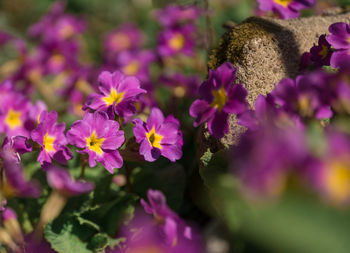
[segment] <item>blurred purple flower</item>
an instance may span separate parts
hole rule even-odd
[[[234,84],[236,77],[236,69],[228,62],[223,64],[215,70],[210,70],[208,80],[203,83],[199,89],[199,93],[202,99],[195,100],[190,107],[190,115],[195,118],[194,126],[196,127],[204,122],[208,122],[208,127],[209,131],[214,137],[219,138],[223,137],[229,130],[228,119],[229,114],[238,114],[247,110],[248,104],[246,100],[247,92],[245,88],[240,84]]]
[[[159,228],[159,226],[155,225],[153,221],[140,212],[136,212],[135,217],[131,223],[127,226],[122,228],[121,235],[126,238],[126,241],[121,248],[117,247],[112,250],[107,250],[107,253],[139,253],[143,252],[152,253],[195,253],[204,252],[202,245],[200,240],[188,240],[184,239],[177,241],[175,245],[170,245],[164,240],[164,236],[163,232]]]
[[[124,51],[131,50],[139,49],[143,43],[143,35],[139,29],[135,26],[131,24],[125,24],[120,27],[106,36],[104,44],[105,49],[105,54],[108,60],[113,61],[114,57],[119,53]]]
[[[167,27],[180,25],[186,23],[192,23],[197,20],[201,12],[202,11],[195,6],[188,5],[190,6],[169,5],[164,8],[155,12],[154,15],[162,26]]]
[[[40,122],[37,127],[31,132],[31,136],[32,140],[38,143],[41,147],[39,155],[37,159],[42,166],[46,166],[52,163],[52,159],[64,164],[73,157],[72,153],[67,146],[68,143],[64,133],[65,129],[65,123],[58,124],[56,121],[58,116],[57,112],[53,111],[49,113],[47,111],[43,111],[40,116]]]
[[[157,47],[159,54],[163,57],[168,57],[173,56],[178,54],[182,54],[192,56],[194,52],[195,41],[194,38],[195,27],[192,25],[185,25],[185,26],[173,28],[169,28],[161,32],[158,39],[158,47]]]
[[[178,98],[182,98],[186,96],[193,97],[197,95],[201,82],[198,76],[193,75],[191,76],[186,76],[180,73],[175,73],[175,74],[167,76],[164,75],[160,77],[160,81],[166,85],[172,87],[174,96]]]
[[[139,95],[147,92],[140,88],[140,83],[138,79],[134,77],[128,76],[127,77],[122,73],[118,71],[112,73],[105,71],[100,74],[98,79],[99,85],[99,89],[101,93],[96,93],[89,95],[85,104],[83,110],[91,109],[92,110],[99,110],[106,111],[111,117],[115,114],[122,117],[127,116],[132,116],[136,111],[134,104],[135,101],[137,101]]]
[[[47,179],[50,186],[55,189],[67,196],[75,196],[83,194],[92,191],[94,188],[94,184],[90,182],[80,181],[82,180],[73,181],[71,176],[67,170],[62,168],[52,166],[48,169],[47,174]]]
[[[328,75],[323,72],[315,72],[302,76],[298,76],[295,81],[292,79],[287,78],[280,81],[271,93],[271,94],[275,99],[276,103],[285,111],[292,114],[297,115],[303,118],[310,118],[314,117],[317,119],[323,119],[332,117],[333,113],[329,104],[329,94],[324,91],[327,89],[327,84],[326,79]]]
[[[259,5],[259,9],[263,11],[271,11],[276,14],[278,14],[281,18],[286,19],[299,17],[300,13],[298,12],[302,9],[311,7],[315,4],[315,0],[257,0]]]
[[[318,157],[315,157],[314,161],[309,165],[309,170],[313,172],[310,179],[312,180],[313,184],[326,199],[338,205],[350,204],[350,161],[349,157],[350,153],[350,140],[348,135],[329,128],[325,134],[325,140]]]
[[[78,150],[79,153],[84,153],[88,154],[90,167],[96,167],[96,161],[100,162],[110,173],[114,173],[114,168],[119,168],[123,165],[123,160],[117,149],[121,147],[125,139],[123,131],[119,130],[119,124],[113,120],[109,120],[108,115],[104,112],[98,111],[94,113],[88,113],[85,115],[83,120],[76,121],[68,132],[67,135],[69,143],[83,150]]]
[[[183,143],[182,134],[179,129],[180,125],[178,120],[173,117],[169,116],[166,119],[159,108],[153,108],[150,114],[146,123],[139,119],[134,119],[133,122],[135,125],[133,131],[137,143],[140,143],[140,154],[143,155],[145,160],[151,162],[157,160],[161,155],[167,158],[173,162],[181,158],[182,154],[182,147]]]
[[[16,92],[11,92],[6,94],[1,95],[0,106],[0,133],[6,133],[7,136],[13,136],[20,135],[28,137],[30,132],[25,128],[25,124],[28,118],[29,114],[30,104],[29,100],[20,93]]]
[[[233,152],[231,158],[232,166],[232,170],[238,173],[240,180],[243,192],[253,197],[275,197],[281,194],[285,189],[287,178],[289,173],[303,167],[308,157],[308,153],[306,141],[306,137],[304,131],[297,128],[289,127],[279,128],[272,125],[266,125],[255,131],[248,131],[241,136],[238,146],[233,148]]]
[[[138,78],[141,82],[143,87],[145,83],[150,83],[150,74],[149,72],[150,68],[150,64],[155,61],[155,54],[150,50],[140,50],[138,51],[124,51],[120,53],[117,57],[117,65],[120,70],[127,76],[134,76]]]
[[[148,214],[152,214],[157,223],[161,228],[163,232],[165,239],[168,245],[175,246],[178,242],[180,238],[185,238],[191,240],[192,233],[191,228],[185,225],[184,221],[181,220],[179,216],[168,207],[166,203],[166,199],[163,193],[159,191],[148,189],[147,194],[149,205],[145,200],[141,199],[141,203],[144,209]]]
[[[15,196],[22,197],[31,197],[36,198],[40,196],[40,189],[38,185],[34,182],[27,181],[24,174],[23,169],[21,165],[19,157],[13,145],[16,145],[16,141],[12,142],[7,140],[3,146],[0,155],[2,159],[6,179],[4,183],[1,187],[1,191],[4,193],[5,197],[11,197]],[[21,152],[31,149],[25,144],[24,145],[21,139]]]

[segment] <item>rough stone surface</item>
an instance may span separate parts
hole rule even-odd
[[[248,102],[253,107],[255,100],[259,94],[266,94],[271,92],[277,82],[286,77],[296,77],[300,72],[300,63],[301,55],[312,47],[317,42],[320,35],[328,33],[328,27],[335,22],[350,22],[350,12],[338,9],[334,9],[321,16],[315,16],[304,18],[285,20],[281,20],[270,18],[265,18],[253,17],[234,27],[226,32],[220,42],[219,46],[213,52],[208,63],[208,68],[215,69],[224,62],[229,61],[238,68],[237,77],[237,82],[243,84],[248,91]],[[236,124],[236,120],[233,115],[230,119],[230,132],[220,140],[220,145],[227,146],[236,144],[241,133],[245,131],[244,128]],[[203,139],[205,134],[205,130],[202,134]]]

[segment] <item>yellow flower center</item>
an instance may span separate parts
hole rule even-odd
[[[185,37],[180,33],[176,33],[169,41],[169,47],[172,49],[177,51],[182,49],[184,47],[185,41]]]
[[[162,149],[162,147],[160,143],[161,141],[161,140],[165,137],[156,133],[155,132],[155,127],[153,127],[150,132],[146,133],[146,136],[151,146],[155,147],[156,148]]]
[[[326,168],[325,177],[325,183],[326,189],[331,199],[338,203],[341,203],[347,200],[348,197],[350,197],[350,171],[349,162],[339,161],[339,160],[331,163],[329,167]]]
[[[10,129],[14,129],[22,126],[23,124],[22,120],[21,119],[21,113],[22,112],[18,111],[11,109],[10,108],[5,119],[5,122]]]
[[[30,81],[35,82],[39,81],[40,80],[42,76],[42,72],[41,68],[37,67],[32,69],[28,72],[28,77]]]
[[[224,88],[224,87],[219,88],[221,89],[211,91],[213,96],[214,96],[214,99],[211,105],[211,106],[217,108],[220,112],[222,109],[225,105],[228,99],[227,93],[226,92]]]
[[[328,53],[328,47],[324,45],[320,45],[322,46],[322,50],[318,53],[322,56],[322,59],[325,59],[327,57]]]
[[[121,48],[125,49],[130,47],[131,46],[131,42],[128,36],[122,33],[118,33],[114,35],[113,35],[111,40],[112,44],[116,49]]]
[[[311,105],[311,101],[308,95],[302,95],[298,100],[297,104],[298,108],[299,111],[302,116],[307,117],[311,117],[313,115],[313,111]]]
[[[285,8],[289,7],[287,6],[294,0],[274,0],[274,2],[278,4],[283,6]]]
[[[59,66],[64,64],[65,60],[64,56],[60,55],[62,54],[55,53],[57,54],[52,55],[50,59],[50,63],[53,65]]]
[[[109,96],[103,97],[102,99],[106,104],[108,106],[112,105],[115,101],[116,105],[122,101],[124,96],[125,92],[118,93],[113,87],[110,92]]]
[[[140,70],[140,65],[139,61],[135,60],[134,60],[129,63],[129,64],[124,67],[123,66],[123,71],[125,75],[130,75],[128,76],[135,75],[137,72],[138,74],[139,68]]]
[[[4,182],[2,186],[2,192],[4,196],[8,198],[16,196],[18,192],[17,191],[14,187],[7,182]]]
[[[54,142],[56,139],[55,137],[48,135],[48,132],[47,132],[44,137],[43,142],[44,147],[46,152],[54,152],[55,150],[54,145],[53,147]]]
[[[94,151],[96,154],[101,155],[103,154],[103,152],[101,148],[101,146],[103,143],[105,139],[106,138],[98,138],[96,133],[94,129],[90,137],[87,137],[85,138],[87,146],[88,146],[90,150]]]
[[[59,31],[59,34],[61,38],[66,39],[72,37],[74,34],[75,30],[73,26],[69,24],[64,25]]]

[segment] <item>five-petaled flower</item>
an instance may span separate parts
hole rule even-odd
[[[350,58],[349,54],[350,52],[350,28],[349,24],[342,22],[332,24],[329,28],[329,32],[331,33],[327,36],[327,40],[329,43],[335,50],[332,55],[331,58],[330,62],[331,66],[335,68],[339,67],[344,58]]]
[[[119,130],[119,124],[113,120],[109,120],[108,115],[104,112],[99,111],[92,113],[87,113],[83,120],[76,121],[68,132],[67,135],[69,143],[83,150],[78,150],[79,153],[84,153],[88,154],[90,167],[96,166],[96,161],[100,162],[110,173],[114,173],[114,168],[119,168],[122,166],[123,162],[122,158],[117,149],[122,145],[125,139],[123,131]]]
[[[184,239],[191,240],[193,235],[192,236],[192,231],[191,227],[187,226],[183,220],[174,212],[169,208],[166,202],[166,199],[163,193],[157,190],[153,190],[149,189],[147,192],[147,196],[149,201],[149,205],[144,199],[141,199],[141,204],[146,212],[149,214],[152,214],[157,223],[159,224],[163,231],[166,238],[166,240],[169,245],[176,246],[179,240],[180,239]]]
[[[32,140],[38,143],[41,147],[40,154],[39,152],[38,160],[42,166],[46,166],[52,163],[52,158],[57,161],[64,164],[73,157],[71,152],[67,145],[68,143],[64,133],[65,129],[65,123],[61,123],[59,124],[56,122],[58,117],[57,112],[53,111],[49,113],[47,111],[43,111],[40,115],[39,123],[36,129],[32,130],[31,136]]]
[[[209,75],[209,79],[203,83],[199,89],[201,99],[194,101],[190,108],[190,115],[195,118],[194,126],[196,127],[204,122],[208,122],[208,127],[209,131],[214,137],[219,138],[223,137],[229,130],[228,119],[229,114],[238,114],[246,110],[247,110],[248,104],[246,101],[247,91],[241,84],[233,84],[236,77],[236,69],[228,62],[221,65],[216,71],[210,70]]]
[[[132,76],[125,76],[122,72],[118,71],[112,73],[105,71],[100,74],[98,79],[99,85],[99,89],[102,94],[96,93],[89,95],[84,106],[83,107],[83,111],[88,109],[106,111],[108,115],[112,117],[113,113],[122,117],[131,116],[136,112],[134,102],[137,101],[138,96],[146,92],[145,90],[140,88],[140,81],[136,78]]]
[[[134,125],[133,131],[137,142],[141,144],[140,147],[140,154],[144,156],[145,160],[150,162],[154,161],[160,157],[161,155],[167,158],[173,162],[181,158],[182,154],[182,147],[183,143],[182,134],[179,128],[179,124],[178,120],[171,116],[164,118],[164,116],[160,109],[156,108],[153,108],[148,119],[146,123],[139,119],[133,120]]]
[[[258,0],[259,5],[259,9],[263,11],[271,11],[279,15],[282,19],[294,18],[298,17],[300,15],[299,12],[302,9],[311,7],[315,4],[315,0]]]

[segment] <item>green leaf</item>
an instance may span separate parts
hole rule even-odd
[[[113,238],[104,233],[99,233],[94,235],[89,243],[88,247],[94,252],[98,252],[102,251],[106,248],[108,247],[111,249],[113,249],[120,244],[125,241],[125,238]]]
[[[61,217],[45,226],[44,235],[46,239],[50,244],[53,249],[59,253],[77,253],[75,252],[84,253],[89,253],[93,252],[88,247],[87,239],[93,235],[93,231],[89,227],[84,225],[80,225],[76,220],[72,219],[68,219],[65,217]]]

